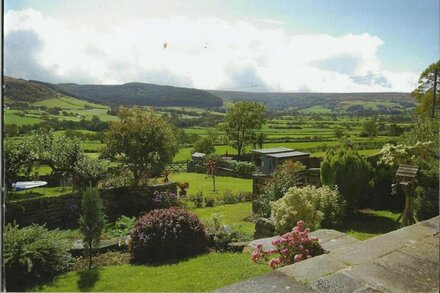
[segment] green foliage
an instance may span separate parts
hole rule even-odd
[[[230,250],[229,244],[233,242],[239,242],[249,240],[247,236],[239,231],[235,224],[227,225],[222,223],[222,217],[217,214],[213,214],[211,219],[206,223],[206,232],[209,244],[209,246],[213,248],[217,251],[226,251]]]
[[[373,137],[378,135],[377,134],[378,132],[377,123],[375,119],[367,121],[365,121],[362,126],[362,131],[361,136]]]
[[[137,263],[143,263],[161,261],[180,258],[200,254],[206,250],[206,245],[205,228],[196,215],[193,214],[184,209],[173,207],[169,209],[161,209],[152,211],[139,218],[131,232],[130,251],[133,261]]]
[[[434,85],[434,73],[437,69],[438,74],[437,78],[436,93],[436,102],[435,107],[439,109],[440,101],[439,103],[440,85],[440,60],[432,64],[421,73],[418,83],[418,87],[410,94],[420,103],[417,109],[417,112],[425,116],[430,116],[432,109],[432,97]]]
[[[86,156],[82,156],[76,163],[74,167],[75,181],[75,185],[82,188],[89,187],[96,187],[99,181],[107,177],[107,171],[109,166],[108,163],[102,160],[90,158]]]
[[[172,162],[174,156],[178,150],[178,146],[176,138],[171,128],[164,118],[159,115],[152,109],[144,110],[138,107],[130,108],[132,109],[121,107],[118,113],[120,121],[112,123],[106,135],[106,146],[104,153],[113,158],[117,157],[133,174],[133,184],[138,185],[142,179],[161,173],[166,164]]]
[[[215,204],[215,199],[211,197],[206,197],[204,200],[206,208],[207,207],[213,207]]]
[[[317,229],[323,226],[329,226],[341,223],[345,210],[345,202],[337,190],[333,190],[327,186],[317,188],[314,186],[307,186],[302,188],[293,187],[289,189],[285,196],[276,201],[271,203],[272,211],[272,216],[274,217],[276,230],[280,233],[285,233],[290,231],[298,221],[303,220],[310,229]]]
[[[196,194],[189,197],[189,200],[194,203],[194,204],[197,208],[201,208],[203,205],[203,193],[201,192],[197,192]]]
[[[232,147],[237,150],[238,156],[241,156],[246,146],[253,142],[256,136],[254,131],[260,130],[265,122],[264,113],[266,110],[263,104],[252,102],[240,102],[234,104],[229,108],[225,118],[225,122],[222,126],[228,140]]]
[[[233,170],[237,173],[241,175],[245,175],[249,176],[256,172],[256,166],[254,163],[250,162],[239,161],[234,164],[234,166]]]
[[[305,170],[305,166],[298,162],[287,161],[282,164],[277,166],[273,174],[272,178],[269,179],[266,185],[263,189],[263,193],[256,201],[255,205],[257,208],[259,215],[265,217],[269,217],[271,213],[270,202],[278,199],[284,196],[284,195],[291,187],[298,186],[302,184],[303,171]]]
[[[208,137],[201,137],[195,142],[193,152],[198,152],[202,153],[207,154],[215,153],[215,147],[214,147],[212,139]]]
[[[122,215],[117,219],[114,223],[107,226],[105,231],[106,235],[112,238],[119,237],[121,237],[129,235],[130,231],[133,227],[137,219],[134,217],[129,217]]]
[[[3,234],[3,242],[4,248],[3,257],[6,280],[6,287],[8,291],[22,291],[27,287],[44,281],[48,281],[57,274],[67,270],[72,261],[70,254],[70,248],[71,244],[67,239],[67,234],[58,230],[47,230],[44,226],[34,225],[21,228],[14,224],[9,224],[5,226]]]
[[[370,180],[371,166],[366,160],[355,151],[351,149],[340,148],[339,150],[335,151],[331,150],[327,152],[324,160],[321,165],[321,180],[324,185],[337,185],[342,196],[346,201],[348,205],[349,211],[353,211],[359,208],[362,200],[365,198],[368,191],[368,185]]]
[[[102,200],[98,191],[95,189],[88,188],[84,193],[82,199],[82,214],[79,221],[80,227],[80,232],[84,235],[83,241],[85,254],[89,256],[89,268],[91,268],[92,262],[92,256],[95,250],[99,247],[100,239],[103,230],[105,226],[105,216],[103,212],[103,207]]]

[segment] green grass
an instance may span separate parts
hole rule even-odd
[[[242,203],[223,205],[206,208],[201,208],[190,210],[193,212],[200,218],[204,221],[210,220],[214,214],[220,215],[222,219],[222,223],[227,224],[234,224],[238,225],[239,230],[247,235],[252,236],[254,231],[255,224],[247,219],[252,215],[252,202],[246,202]]]
[[[92,291],[159,292],[191,292],[210,291],[253,277],[261,275],[270,271],[267,265],[262,264],[258,265],[251,262],[249,254],[233,253],[211,253],[191,258],[175,263],[151,266],[143,265],[131,265],[109,266],[82,272],[70,272],[58,277],[52,282],[41,287],[32,289],[32,291],[59,292]]]
[[[172,173],[169,177],[169,181],[184,182],[189,182],[188,195],[193,195],[199,192],[202,192],[204,197],[210,196],[216,198],[221,197],[225,191],[229,190],[235,193],[239,191],[248,192],[252,192],[252,179],[246,179],[230,177],[222,176],[216,176],[216,192],[213,192],[213,185],[212,178],[206,176],[206,174],[181,172],[177,173]]]
[[[348,219],[345,222],[343,226],[337,228],[335,229],[345,233],[355,238],[360,240],[364,240],[381,234],[387,233],[400,228],[400,224],[396,222],[401,212],[397,212],[385,210],[378,210],[364,209],[353,215]]]
[[[9,113],[9,110],[6,110],[4,116],[4,123],[7,124],[15,124],[19,126],[25,125],[29,125],[36,124],[43,122],[43,120],[38,118],[25,116],[24,117],[11,113]]]
[[[34,105],[39,106],[45,106],[49,108],[53,108],[57,107],[63,109],[81,109],[87,106],[93,108],[98,109],[103,108],[108,109],[108,107],[106,106],[93,103],[84,100],[80,100],[72,97],[64,96],[59,97],[47,99],[40,101],[34,103]]]
[[[9,197],[9,200],[14,201],[20,201],[32,199],[36,198],[53,197],[61,196],[62,195],[72,193],[73,191],[72,187],[65,187],[64,189],[61,187],[37,187],[39,188],[34,188],[27,190],[15,192],[8,193],[7,197]]]

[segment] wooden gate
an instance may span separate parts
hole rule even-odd
[[[186,161],[182,162],[175,162],[168,164],[165,168],[166,170],[176,172],[187,172],[188,170],[188,162]]]

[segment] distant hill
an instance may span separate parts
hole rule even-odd
[[[120,85],[82,85],[69,83],[57,84],[50,85],[55,89],[65,94],[80,98],[110,105],[129,105],[152,106],[165,107],[169,106],[206,108],[213,107],[221,107],[223,103],[222,99],[206,91],[196,89],[157,85],[144,83],[128,83]]]
[[[8,77],[4,76],[5,90],[5,97],[6,97],[14,101],[27,102],[31,103],[51,98],[56,98],[61,94],[50,87],[43,84],[39,83],[30,82],[25,80]]]
[[[238,101],[253,101],[266,104],[268,107],[277,110],[282,110],[288,108],[293,108],[298,110],[315,109],[327,109],[332,112],[337,112],[341,110],[355,112],[363,112],[371,110],[378,111],[382,113],[395,113],[400,112],[404,109],[415,107],[416,103],[409,93],[398,92],[368,93],[276,93],[219,91],[208,90],[212,94],[220,97],[225,101],[235,102]]]

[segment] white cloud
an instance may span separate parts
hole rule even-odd
[[[61,20],[47,17],[40,12],[31,9],[22,11],[9,11],[5,16],[5,73],[19,77],[58,82],[122,83],[135,81],[210,89],[224,89],[250,91],[298,91],[306,89],[317,92],[411,91],[416,85],[418,74],[409,72],[392,72],[383,67],[377,55],[377,49],[385,43],[379,38],[366,33],[357,35],[351,34],[342,36],[320,35],[291,35],[277,26],[269,25],[265,30],[247,21],[232,22],[213,17],[193,18],[182,16],[143,19],[138,19],[113,26],[109,25],[105,30],[82,26],[75,28]],[[18,49],[21,43],[18,39],[23,31],[30,33],[35,37],[33,43]],[[21,57],[24,62],[17,62]]]

